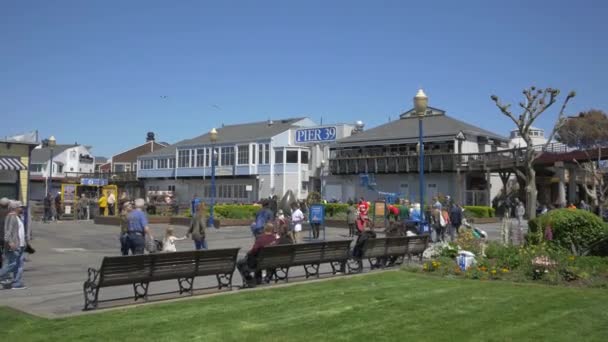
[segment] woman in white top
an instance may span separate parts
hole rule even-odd
[[[180,238],[175,237],[173,234],[173,228],[171,227],[167,227],[165,237],[163,243],[163,252],[176,252],[177,250],[176,251],[175,241],[177,241],[186,239],[186,237],[185,236]]]
[[[297,204],[295,203],[293,204],[292,205],[292,212],[291,221],[293,225],[293,239],[294,243],[298,243],[301,242],[302,223],[305,219],[304,215]]]

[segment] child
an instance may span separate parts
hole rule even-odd
[[[178,251],[176,250],[175,241],[183,240],[187,238],[185,237],[178,238],[173,235],[173,228],[169,226],[166,230],[165,237],[163,243],[163,247],[162,251],[165,252],[174,252]]]

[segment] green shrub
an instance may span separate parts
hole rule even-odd
[[[495,213],[495,209],[491,207],[487,206],[464,206],[465,212],[465,213],[469,212],[468,213],[470,217],[479,218],[485,218],[494,217]]]
[[[514,269],[518,267],[521,262],[521,258],[519,250],[517,247],[510,245],[505,246],[500,243],[495,241],[492,241],[487,244],[485,251],[486,257],[489,259],[494,259],[497,267],[510,269]]]
[[[552,229],[553,235],[552,243],[562,248],[564,248],[576,254],[584,253],[592,244],[608,235],[608,227],[599,216],[584,210],[558,209],[549,212],[534,219],[529,222],[529,235],[526,240],[530,243],[537,243],[543,239],[546,227],[550,224]]]
[[[214,214],[224,218],[231,219],[254,219],[257,212],[261,209],[259,206],[249,205],[224,204],[214,206]]]
[[[346,213],[346,212],[348,208],[348,204],[338,203],[329,203],[325,204],[325,211],[326,217],[332,217],[337,214],[340,213]]]

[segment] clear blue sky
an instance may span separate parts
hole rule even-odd
[[[38,129],[43,136],[55,135],[60,143],[81,143],[93,145],[95,154],[107,156],[143,142],[147,131],[155,131],[159,140],[173,142],[202,134],[217,125],[305,115],[326,122],[351,122],[361,119],[370,127],[386,122],[411,106],[413,96],[421,85],[430,97],[430,105],[447,110],[448,114],[504,135],[513,127],[497,110],[489,97],[493,92],[516,106],[523,88],[530,85],[559,88],[564,96],[572,88],[579,94],[570,107],[569,114],[591,108],[608,109],[608,30],[604,20],[608,17],[607,1],[416,1],[336,1],[150,1],[73,1],[4,1],[0,7],[0,136]],[[537,126],[549,128],[557,114],[557,106],[541,119]]]

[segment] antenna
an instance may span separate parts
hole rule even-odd
[[[321,127],[323,124],[323,118],[321,115],[320,122]]]

